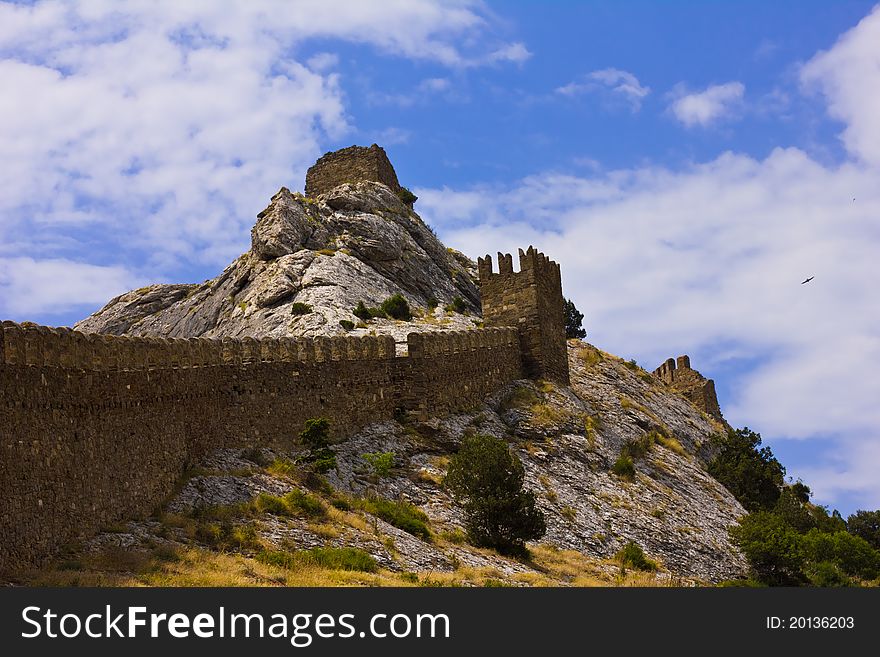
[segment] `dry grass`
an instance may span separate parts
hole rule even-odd
[[[585,344],[577,350],[576,355],[587,367],[592,367],[605,359],[601,351],[590,345]]]
[[[687,452],[678,439],[670,435],[664,435],[658,431],[654,436],[654,439],[656,443],[672,451],[681,456],[689,456]]]
[[[559,409],[544,403],[533,404],[529,410],[531,415],[530,420],[530,424],[535,427],[542,427],[544,428],[557,425],[563,422],[567,417],[565,413]]]
[[[596,439],[597,433],[603,427],[601,417],[597,414],[584,416],[584,425],[585,435],[590,449],[596,449]]]

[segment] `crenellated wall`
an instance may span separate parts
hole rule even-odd
[[[478,329],[474,331],[409,335],[409,356],[396,357],[391,336],[264,339],[171,339],[118,337],[4,322],[0,331],[0,541],[0,571],[32,566],[67,542],[119,519],[151,512],[169,493],[185,468],[207,452],[223,447],[260,445],[289,448],[308,417],[328,416],[338,438],[371,422],[393,418],[396,409],[416,411],[422,416],[471,408],[491,392],[521,375],[517,336],[513,329]]]
[[[527,251],[519,250],[520,272],[514,272],[512,255],[498,253],[498,272],[493,272],[491,255],[478,259],[478,266],[483,317],[486,325],[516,327],[518,331],[524,371],[528,377],[551,379],[566,385],[570,382],[564,322],[564,302],[559,265],[530,246]]]

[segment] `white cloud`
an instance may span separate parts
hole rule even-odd
[[[880,58],[880,4],[855,27],[844,34],[830,50],[817,54],[801,69],[801,82],[809,89],[819,89],[827,99],[830,114],[847,124],[842,136],[846,148],[854,155],[875,166],[880,164],[880,88],[877,82]]]
[[[484,60],[488,63],[500,63],[505,62],[522,63],[531,58],[532,54],[523,43],[517,42],[511,44],[505,45],[490,53]]]
[[[321,73],[331,70],[337,67],[339,63],[339,57],[335,53],[323,52],[314,55],[307,60],[307,66],[313,71]]]
[[[703,91],[689,94],[680,89],[673,93],[675,97],[671,103],[669,109],[676,118],[687,127],[700,126],[704,127],[730,116],[736,111],[741,104],[745,90],[744,85],[740,82],[734,81],[719,85],[711,85]]]
[[[42,260],[64,258],[80,262],[93,249],[166,276],[179,267],[222,266],[247,247],[249,228],[273,191],[281,186],[297,187],[324,144],[352,132],[333,52],[320,52],[301,64],[293,55],[310,39],[336,39],[365,44],[389,54],[460,68],[498,60],[504,48],[513,62],[521,45],[491,41],[486,9],[478,1],[390,0],[381,7],[355,0],[299,0],[296,5],[266,0],[230,3],[135,0],[122,4],[107,0],[45,1],[29,5],[0,3],[0,159],[9,164],[0,180],[0,251]],[[4,293],[20,299],[30,288],[19,283]],[[442,77],[426,81],[426,89],[443,90]],[[399,128],[392,138],[407,138]]]
[[[44,314],[58,314],[73,310],[91,309],[102,305],[111,298],[145,283],[143,279],[134,275],[121,266],[99,266],[62,259],[51,259],[37,260],[28,257],[0,258],[0,316]]]
[[[628,71],[612,68],[593,71],[580,81],[574,81],[556,89],[557,93],[567,96],[572,96],[600,91],[605,91],[614,97],[625,101],[634,113],[638,111],[644,98],[650,93],[650,88],[641,84],[637,77]]]
[[[430,102],[439,95],[448,99],[452,97],[451,91],[452,87],[451,81],[446,78],[426,78],[418,83],[414,88],[405,92],[391,93],[370,89],[367,95],[367,101],[371,104],[377,106],[391,105],[403,108],[407,108]]]

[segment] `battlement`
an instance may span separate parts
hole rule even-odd
[[[305,186],[305,195],[312,198],[345,183],[368,181],[383,183],[396,193],[401,190],[396,173],[384,149],[375,143],[368,147],[353,146],[326,153],[307,171]]]
[[[520,272],[513,271],[512,255],[498,253],[498,272],[493,272],[491,255],[478,259],[483,318],[486,325],[497,327],[507,326],[518,328],[524,372],[530,378],[548,378],[567,385],[570,381],[564,323],[564,299],[562,294],[560,266],[530,245],[526,251],[519,250]]]
[[[394,339],[390,336],[335,337],[263,339],[203,338],[178,339],[172,338],[134,337],[84,333],[64,327],[55,328],[4,321],[0,326],[0,363],[4,364],[97,371],[132,371],[197,368],[227,365],[243,365],[259,363],[315,363],[337,361],[385,360],[395,356]]]
[[[515,277],[520,274],[532,272],[537,276],[558,282],[561,290],[561,272],[559,264],[553,261],[548,257],[531,246],[525,251],[518,249],[520,272],[514,272],[512,254],[497,253],[499,272],[493,272],[492,257],[488,255],[478,258],[478,269],[480,281],[488,281],[494,277],[505,277],[510,276]]]
[[[705,379],[698,371],[691,368],[689,355],[681,355],[677,359],[669,358],[652,373],[668,385],[684,394],[698,408],[719,421],[724,421],[717,398],[713,379]]]

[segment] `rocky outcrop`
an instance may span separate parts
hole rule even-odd
[[[445,248],[425,223],[384,184],[365,181],[344,184],[312,199],[284,188],[274,195],[252,230],[252,248],[227,267],[221,275],[200,285],[155,285],[121,295],[93,315],[76,324],[77,329],[86,332],[168,337],[291,336],[390,334],[403,343],[408,332],[467,329],[479,323],[479,294],[474,281],[475,265],[462,254]],[[360,301],[374,307],[396,292],[404,295],[416,313],[412,323],[378,318],[364,322],[351,313]],[[458,296],[464,301],[466,314],[443,310]],[[339,324],[342,319],[360,326],[349,332]]]

